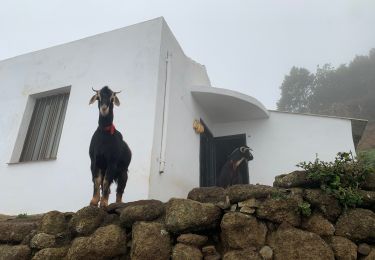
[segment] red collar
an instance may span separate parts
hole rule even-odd
[[[108,132],[112,135],[113,135],[115,131],[115,127],[114,124],[111,124],[111,125],[104,127],[104,131]]]

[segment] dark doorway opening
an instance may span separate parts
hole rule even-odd
[[[212,134],[207,126],[201,119],[201,122],[204,126],[205,131],[200,135],[200,186],[203,187],[215,186],[216,182],[215,160],[215,151],[214,138]]]
[[[241,146],[246,145],[246,135],[244,134],[227,136],[217,137],[213,137],[212,133],[202,120],[201,122],[205,128],[205,132],[201,134],[200,139],[200,186],[202,187],[217,186],[217,182],[221,169],[227,160],[228,155],[235,149]],[[240,182],[242,184],[249,184],[249,178],[248,163],[242,163],[239,168]]]
[[[216,163],[215,161],[216,169],[216,180],[218,179],[221,170],[227,160],[228,155],[229,155],[237,148],[242,146],[246,146],[246,134],[241,134],[239,135],[235,135],[219,137],[214,138],[216,155]],[[248,163],[242,162],[238,168],[239,180],[239,184],[249,184],[249,176]]]

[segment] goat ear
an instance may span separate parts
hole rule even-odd
[[[93,104],[98,98],[98,94],[94,94],[96,95],[92,96],[89,102],[89,105]]]
[[[120,102],[117,96],[115,94],[114,99],[114,103],[116,106],[120,106]]]

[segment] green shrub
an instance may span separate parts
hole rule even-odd
[[[327,162],[321,161],[317,158],[314,162],[302,162],[296,165],[307,171],[308,175],[311,179],[316,180],[320,183],[320,188],[338,199],[339,201],[345,208],[350,207],[355,207],[362,203],[362,197],[358,191],[363,183],[367,175],[373,171],[372,167],[362,161],[354,158],[353,153],[339,152],[333,162]]]
[[[310,216],[311,214],[311,210],[310,205],[311,207],[310,203],[304,201],[305,202],[301,202],[303,203],[299,204],[298,208],[299,210],[303,216]]]
[[[27,213],[21,213],[23,214],[18,214],[16,218],[27,218],[28,217]]]

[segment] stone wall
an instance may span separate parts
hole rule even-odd
[[[167,204],[156,200],[148,200],[125,203],[111,204],[105,210],[91,206],[83,208],[76,213],[52,211],[43,215],[9,219],[0,221],[0,260],[5,259],[137,259],[227,259],[283,259],[375,259],[375,180],[369,180],[363,192],[364,202],[360,208],[344,210],[336,199],[320,190],[315,183],[307,178],[305,172],[298,171],[285,175],[277,176],[273,187],[261,185],[236,185],[226,189],[215,187],[193,189],[185,199],[172,198]],[[311,214],[305,211],[310,204]]]

